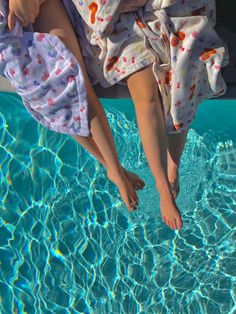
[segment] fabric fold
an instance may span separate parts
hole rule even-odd
[[[8,1],[2,0],[0,6],[0,74],[9,79],[16,91],[21,97],[26,108],[30,113],[39,123],[53,131],[63,133],[74,135],[89,136],[88,113],[88,103],[84,80],[80,67],[76,59],[58,37],[53,35],[23,30],[17,20],[13,31],[9,32],[7,27]]]
[[[117,1],[109,0],[92,1],[90,0],[84,0],[82,1],[74,1],[76,8],[81,16],[85,19],[86,24],[90,25],[94,32],[101,38],[109,36],[114,29],[113,27],[119,17],[119,8],[123,0],[115,0]],[[70,1],[63,1],[68,3]]]
[[[168,1],[154,0],[149,0],[146,5],[136,11],[122,14],[113,26],[114,31],[106,38],[100,37],[83,14],[82,17],[87,24],[85,35],[94,51],[94,55],[89,63],[99,64],[93,71],[99,83],[105,87],[121,82],[128,76],[142,68],[152,65],[162,100],[165,116],[165,120],[168,133],[174,133],[184,131],[188,129],[195,115],[198,106],[203,100],[222,95],[226,92],[226,85],[221,74],[221,68],[228,64],[228,57],[227,48],[223,40],[219,37],[214,28],[216,22],[215,15],[215,2],[211,0],[187,0],[183,1],[179,0]]]

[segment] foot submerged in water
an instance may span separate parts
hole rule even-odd
[[[138,205],[138,197],[136,193],[135,189],[133,185],[128,179],[125,171],[122,171],[122,173],[118,174],[112,172],[108,170],[107,172],[107,176],[109,180],[113,182],[118,188],[120,192],[121,197],[123,200],[128,210],[131,211],[136,210]]]
[[[175,202],[174,197],[169,189],[169,191],[168,192],[168,190],[160,193],[160,208],[163,221],[165,222],[167,226],[174,230],[180,230],[183,226],[182,217],[181,219],[181,214]]]
[[[128,180],[133,186],[136,190],[142,190],[145,186],[145,182],[141,179],[134,173],[129,171],[124,168],[123,167],[124,173],[125,175]]]

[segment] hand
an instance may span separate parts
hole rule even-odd
[[[19,20],[22,26],[25,27],[34,22],[36,17],[39,13],[40,5],[40,1],[38,0],[9,0],[9,7],[8,24],[9,30],[12,31],[14,27],[15,23],[15,18],[16,16]]]
[[[127,1],[122,1],[119,9],[119,12],[122,13],[132,12],[135,11],[146,4],[147,0],[125,0]]]

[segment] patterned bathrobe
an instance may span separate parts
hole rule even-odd
[[[197,106],[202,100],[223,94],[225,90],[225,84],[221,76],[221,66],[225,64],[227,60],[224,44],[213,29],[215,22],[215,14],[214,1],[204,0],[160,0],[148,1],[146,6],[133,13],[121,14],[120,10],[125,1],[101,0],[97,2],[74,0],[76,9],[71,0],[63,0],[78,36],[90,77],[93,82],[97,81],[105,87],[121,82],[125,77],[146,66],[152,64],[162,99],[168,133],[174,133],[188,128],[195,114]],[[23,30],[17,22],[13,32],[8,32],[7,27],[8,0],[0,0],[0,74],[8,78],[22,98],[27,109],[36,120],[51,130],[72,135],[76,134],[84,136],[89,135],[87,94],[84,85],[83,77],[78,63],[59,38],[46,34],[35,33],[32,29]]]
[[[149,0],[146,5],[135,12],[121,14],[122,6],[126,1],[118,0],[101,0],[97,1],[85,0],[72,0],[84,21],[84,34],[81,30],[79,35],[85,60],[89,65],[88,70],[91,76],[96,78],[102,86],[106,87],[121,82],[124,78],[149,64],[153,64],[153,72],[156,78],[162,99],[165,116],[166,126],[169,133],[175,133],[188,129],[195,115],[198,104],[205,99],[219,96],[225,92],[226,86],[221,75],[221,67],[227,64],[228,57],[225,45],[214,30],[215,22],[215,2],[211,0]],[[91,45],[92,53],[83,50],[87,39]]]
[[[8,0],[0,0],[0,74],[8,79],[21,97],[26,108],[29,112],[39,123],[53,131],[74,135],[89,136],[88,109],[87,96],[84,84],[83,76],[79,65],[77,61],[60,39],[53,35],[33,32],[31,28],[23,30],[17,20],[13,31],[9,32],[7,27],[8,5]]]

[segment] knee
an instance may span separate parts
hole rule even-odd
[[[143,113],[154,114],[158,111],[159,111],[161,106],[160,99],[158,95],[152,94],[154,95],[147,95],[147,97],[142,97],[135,101],[134,102],[135,107],[136,111],[142,111]]]

